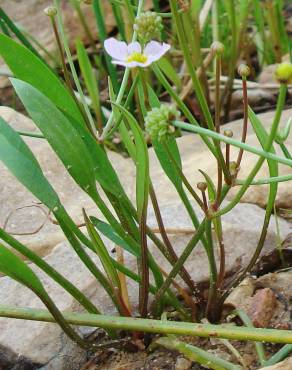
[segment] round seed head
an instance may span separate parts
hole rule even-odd
[[[173,105],[162,104],[159,108],[154,108],[148,112],[145,118],[145,127],[146,131],[152,139],[157,139],[160,141],[167,137],[175,132],[175,128],[171,125],[171,121],[175,120],[175,119],[179,118],[180,114]]]
[[[238,68],[238,74],[242,77],[248,77],[250,74],[250,69],[247,65],[243,64],[240,64]]]
[[[49,6],[45,8],[44,11],[45,14],[50,17],[55,17],[57,14],[57,8],[54,6]]]
[[[284,62],[280,64],[279,65],[277,68],[275,73],[276,77],[280,83],[288,83],[292,81],[292,63],[286,62]]]
[[[160,40],[161,36],[161,32],[163,28],[162,22],[162,18],[157,13],[149,11],[145,12],[143,12],[140,16],[136,17],[134,25],[134,29],[137,33],[138,39],[144,44],[148,43],[151,40]]]
[[[233,131],[229,129],[226,129],[224,132],[224,136],[229,137],[229,138],[233,137]]]
[[[203,192],[206,191],[207,187],[207,183],[205,182],[198,182],[197,184],[197,188],[201,191]]]
[[[223,54],[224,53],[224,49],[225,49],[223,44],[221,42],[217,41],[213,42],[211,46],[211,50],[217,55],[218,55],[218,56]]]

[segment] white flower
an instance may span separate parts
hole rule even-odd
[[[158,60],[170,49],[170,45],[166,43],[162,43],[155,41],[151,41],[147,44],[143,50],[139,42],[133,42],[128,45],[125,42],[119,41],[113,38],[108,38],[110,39],[105,40],[104,45],[106,51],[113,59],[112,63],[131,68],[138,67],[146,67]]]

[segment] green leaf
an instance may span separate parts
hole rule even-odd
[[[215,201],[216,195],[216,189],[215,185],[210,177],[207,173],[202,170],[199,170],[202,174],[204,177],[207,184],[208,194],[208,195],[210,202],[211,202]]]
[[[94,226],[106,237],[114,243],[130,253],[136,257],[137,257],[141,256],[137,249],[132,248],[127,242],[118,235],[112,227],[112,226],[100,220],[93,216],[91,216],[90,219]]]
[[[93,68],[92,67],[88,56],[85,48],[81,40],[79,38],[76,42],[76,48],[77,52],[78,60],[84,80],[92,102],[93,107],[97,117],[100,121],[102,123],[101,109],[99,91],[96,77],[93,72]]]
[[[26,286],[41,296],[46,293],[40,281],[33,271],[18,257],[12,252],[7,248],[0,244],[0,271],[6,275]]]
[[[182,181],[181,177],[177,175],[177,172],[164,146],[157,140],[153,140],[152,143],[157,157],[165,173],[176,188],[178,190],[182,190]],[[179,167],[182,168],[181,159],[178,147],[176,141],[174,137],[169,136],[165,140],[165,144],[168,148]]]
[[[43,174],[42,170],[33,154],[26,144],[17,132],[16,132],[0,117],[0,158],[5,165],[22,184],[30,191],[44,204],[50,209],[52,210],[60,205],[60,201],[56,193]]]
[[[11,70],[16,78],[25,81],[33,86],[49,98],[57,107],[71,116],[78,122],[84,122],[82,115],[73,98],[67,89],[53,72],[36,56],[29,50],[3,34],[0,34],[0,54],[3,58],[8,66]]]
[[[148,201],[149,185],[149,162],[148,151],[146,143],[143,132],[134,116],[130,113],[123,107],[114,103],[111,103],[118,107],[126,119],[129,125],[134,137],[135,143],[135,150],[136,150],[134,159],[136,164],[136,194],[137,212],[140,220],[142,215],[145,205]]]
[[[156,94],[152,88],[148,83],[147,85],[147,90],[149,101],[151,108],[158,108],[162,105],[161,104]]]
[[[51,146],[58,156],[72,177],[81,188],[88,193],[95,190],[95,179],[92,159],[81,137],[68,120],[48,98],[32,86],[25,82],[15,79],[11,79],[13,85],[20,99],[33,120],[37,126],[46,138]]]
[[[93,225],[86,214],[84,210],[83,209],[83,214],[89,236],[91,240],[96,253],[99,257],[101,261],[105,271],[109,279],[115,287],[120,288],[120,282],[118,274],[112,262],[112,260],[101,238]]]
[[[181,80],[175,69],[173,67],[171,63],[164,57],[165,58],[161,58],[157,63],[160,69],[162,70],[169,80],[173,82],[175,86],[179,89],[181,89],[182,85]]]

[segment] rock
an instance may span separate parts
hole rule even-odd
[[[175,370],[187,370],[191,369],[192,365],[192,362],[186,358],[180,357],[178,358],[177,359],[175,365]]]
[[[264,67],[260,74],[258,78],[258,83],[263,84],[272,84],[279,85],[275,77],[275,72],[278,65],[279,64],[272,64]]]
[[[268,366],[260,369],[258,370],[291,370],[292,366],[292,357],[290,357],[285,360],[278,363],[272,366]]]
[[[291,313],[289,307],[289,302],[291,301],[292,293],[291,283],[292,273],[290,270],[286,271],[266,274],[256,279],[246,278],[239,286],[234,289],[226,300],[224,304],[232,304],[235,308],[244,310],[250,317],[252,319],[255,326],[281,329],[286,330],[291,330]]]
[[[199,172],[199,168],[204,171],[217,183],[217,170],[215,161],[205,145],[196,134],[189,134],[177,139],[181,155],[183,166],[183,171],[192,186],[196,186],[197,182],[203,181],[203,177]],[[158,201],[163,204],[172,201],[178,197],[174,188],[165,177],[156,157],[154,152],[151,148],[149,151],[152,177],[155,189],[157,193]],[[241,199],[242,202],[256,204],[262,207],[265,207],[269,190],[269,185],[262,185],[260,186],[251,186]],[[276,207],[287,208],[292,208],[292,190],[291,181],[279,183],[276,203]],[[251,153],[244,152],[239,179],[245,179],[250,172],[259,157]],[[229,129],[233,131],[235,139],[241,139],[242,120],[238,120],[222,126],[222,130]],[[258,115],[259,118],[264,125],[268,130],[274,117],[274,112],[270,112]],[[247,144],[261,148],[249,122],[247,138]],[[260,170],[256,178],[269,178],[268,166],[265,163]],[[292,171],[291,167],[279,164],[279,175],[292,175]],[[292,109],[283,111],[280,126],[284,126],[287,121],[292,115]],[[234,187],[229,193],[227,197],[228,200],[233,199],[240,187]],[[291,133],[285,144],[290,152],[292,152],[292,136]],[[231,154],[231,160],[236,160],[238,150],[232,147]],[[278,154],[284,156],[276,144],[275,148]]]
[[[249,104],[252,108],[254,107],[256,108],[260,106],[261,108],[265,107],[269,107],[274,106],[277,100],[277,94],[273,93],[275,92],[270,90],[260,88],[256,88],[254,89],[249,89],[248,92],[248,98]],[[233,92],[232,94],[231,109],[231,114],[233,110],[237,113],[238,111],[242,113],[242,111],[243,91],[241,89]]]
[[[2,226],[10,215],[9,221],[7,225],[7,230],[13,233],[19,234],[33,232],[46,220],[46,215],[47,211],[45,207],[40,207],[36,198],[20,184],[5,166],[0,162],[0,201],[1,205],[0,214],[0,225]],[[63,204],[76,223],[83,223],[82,206],[88,211],[93,211],[100,216],[96,211],[96,207],[86,194],[79,188],[65,170],[63,165],[52,150],[45,140],[27,137],[23,138],[35,155],[41,166],[45,175],[56,190]],[[42,256],[48,254],[55,245],[64,239],[64,235],[58,226],[47,220],[44,227],[40,231],[35,234],[29,235],[17,235],[18,239]],[[37,132],[36,127],[30,119],[8,107],[0,107],[0,116],[14,128],[18,130]],[[113,165],[120,174],[120,180],[127,188],[132,186],[133,173],[133,168],[128,160],[113,152],[108,153]],[[27,207],[22,209],[17,209],[21,207]]]
[[[40,365],[39,363],[33,363],[29,360],[24,357],[13,352],[7,348],[0,345],[0,370],[5,370],[9,369],[18,370],[34,370],[39,369]]]
[[[233,307],[238,308],[238,304],[244,302],[252,296],[254,292],[255,288],[255,279],[251,277],[247,277],[242,281],[240,285],[235,288],[230,294],[225,301],[225,304],[235,306]]]
[[[270,288],[265,288],[257,291],[250,301],[249,309],[247,313],[250,316],[254,326],[263,328],[267,328],[274,313],[277,302],[276,296]]]

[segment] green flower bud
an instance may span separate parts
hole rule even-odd
[[[173,105],[162,104],[159,108],[154,108],[147,113],[145,120],[145,127],[147,132],[152,139],[156,139],[160,141],[164,139],[165,137],[174,133],[175,129],[170,123],[174,120],[179,118],[180,114]]]
[[[288,83],[292,82],[292,64],[288,62],[284,62],[280,64],[279,65],[276,70],[275,75],[279,82],[282,83]]]
[[[161,34],[161,32],[163,28],[162,22],[162,18],[154,12],[153,12],[148,11],[143,13],[138,17],[136,19],[134,25],[134,29],[137,33],[138,39],[139,39],[141,43],[146,44],[151,40],[156,39],[156,40],[160,40]]]
[[[55,17],[57,14],[57,8],[54,6],[49,6],[45,8],[44,11],[45,14],[50,17]]]
[[[218,41],[214,41],[211,46],[211,50],[218,56],[223,54],[224,53],[224,49],[225,49],[223,44],[222,43]]]
[[[250,74],[250,69],[247,65],[243,64],[240,64],[238,68],[238,73],[241,77],[245,77],[245,78],[249,76]]]

